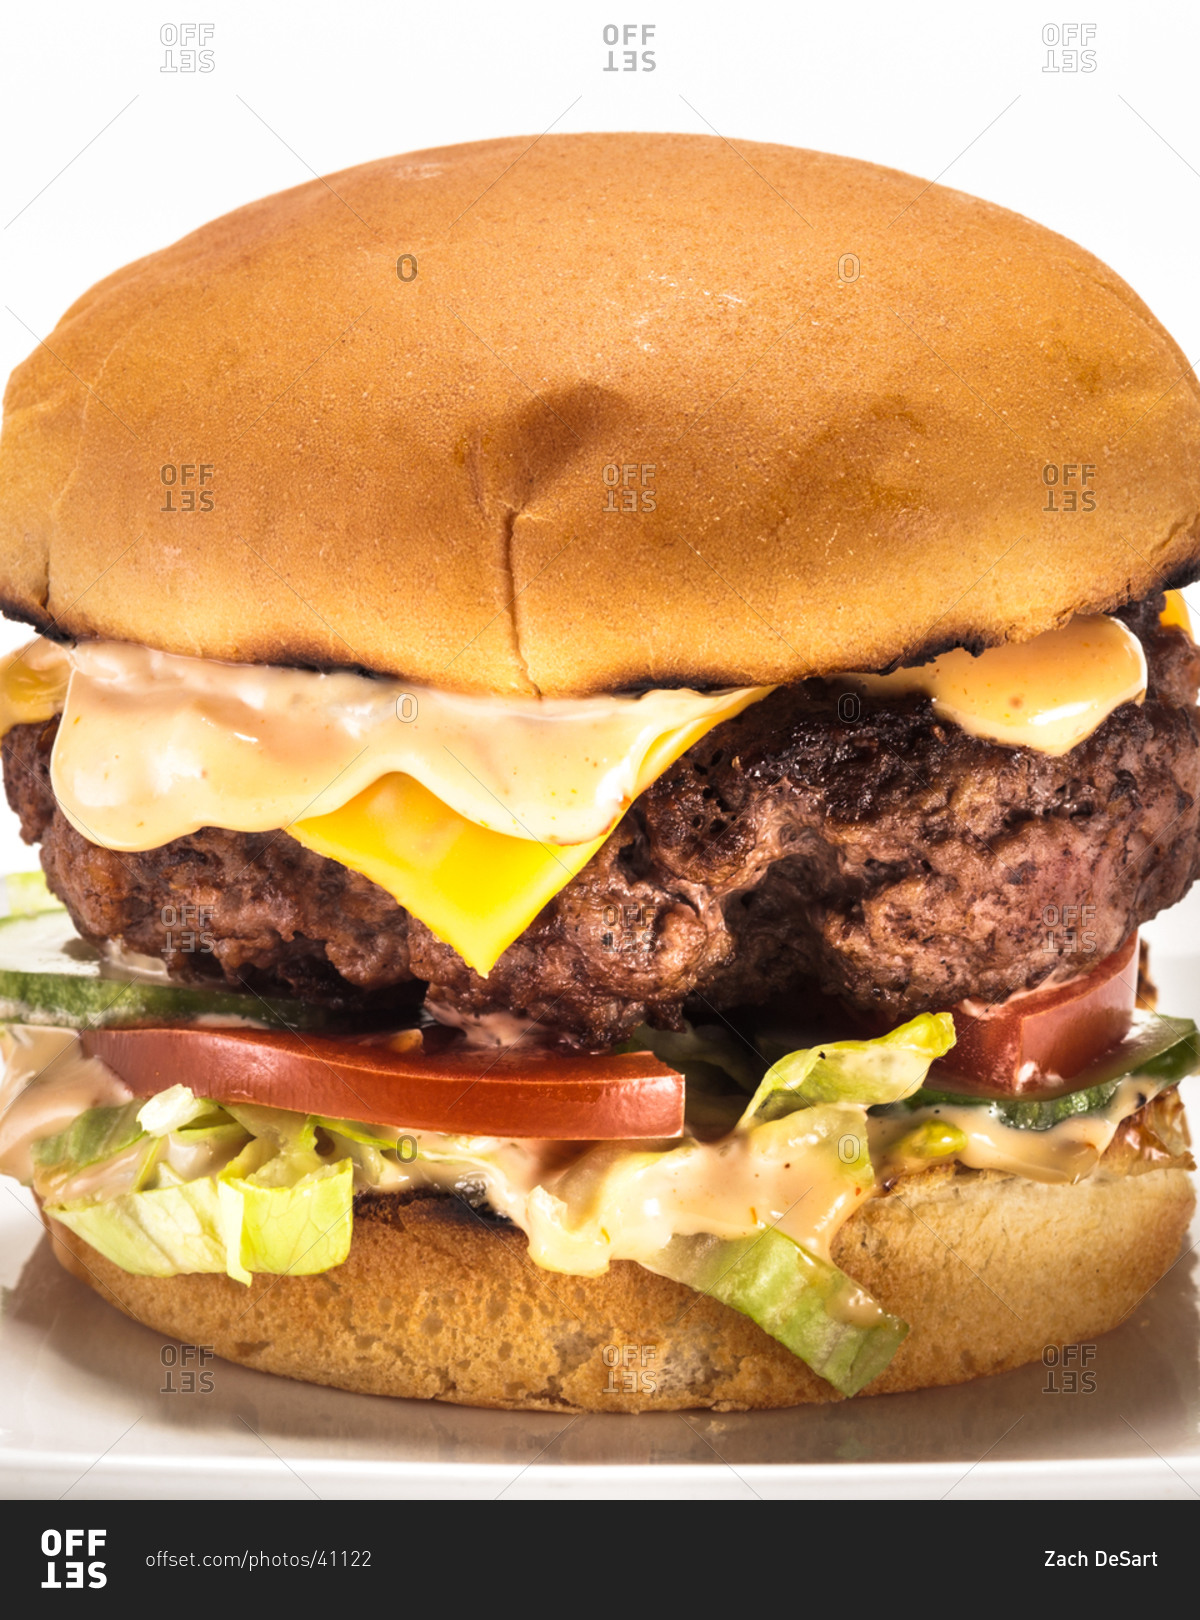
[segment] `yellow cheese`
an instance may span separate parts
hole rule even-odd
[[[599,849],[631,802],[714,726],[768,694],[767,686],[717,694],[678,692],[557,702],[464,697],[341,672],[330,675],[175,657],[132,646],[89,643],[73,653],[40,640],[0,665],[0,729],[67,711],[55,747],[52,781],[65,814],[91,841],[116,850],[154,848],[206,824],[244,832],[283,827],[306,846],[373,879],[482,975]],[[950,718],[972,731],[1059,754],[1077,744],[1121,701],[1139,701],[1145,685],[1145,662],[1136,639],[1115,619],[1082,619],[1021,647],[994,649],[975,660],[960,652],[889,677],[846,676],[873,691],[928,689]],[[1170,592],[1163,620],[1191,630],[1182,596]]]
[[[486,976],[498,958],[550,899],[585,866],[607,835],[585,844],[557,847],[499,833],[472,822],[445,805],[412,776],[391,772],[332,813],[294,823],[287,830],[300,843],[365,875],[385,889],[478,972]]]
[[[69,653],[59,645],[39,638],[0,660],[0,738],[18,724],[48,721],[61,712],[65,699],[70,669]]]
[[[1192,633],[1189,610],[1182,591],[1173,590],[1166,592],[1165,607],[1160,617],[1163,625],[1181,628],[1191,637]]]
[[[608,833],[583,844],[554,845],[496,832],[458,814],[411,776],[396,772],[383,776],[336,811],[292,823],[287,830],[300,843],[359,872],[379,884],[481,975],[487,976],[504,950],[527,928],[541,910],[583,868],[604,843]],[[713,718],[703,717],[659,737],[647,751],[638,771],[637,793],[648,786],[720,720],[748,705],[758,694],[747,694],[744,701]]]
[[[469,698],[341,672],[333,675],[176,657],[124,644],[88,643],[72,652],[39,640],[0,665],[0,729],[63,713],[52,762],[54,790],[64,813],[90,841],[111,849],[153,849],[207,824],[245,832],[285,827],[304,845],[373,879],[482,974],[601,846],[632,801],[710,729],[768,694],[770,686],[701,695],[687,690],[557,701]]]

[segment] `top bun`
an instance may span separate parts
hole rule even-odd
[[[242,661],[364,667],[451,689],[572,695],[639,686],[750,684],[915,661],[941,648],[1029,638],[1079,612],[1110,609],[1183,575],[1200,552],[1200,386],[1177,347],[1129,287],[1087,252],[1011,211],[868,163],[789,148],[685,135],[576,134],[472,143],[369,163],[246,206],[98,283],[10,379],[0,446],[0,596],[7,610],[62,635],[130,639],[175,652]]]

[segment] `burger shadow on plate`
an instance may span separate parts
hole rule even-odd
[[[1197,1350],[1196,1255],[1187,1252],[1121,1326],[1088,1346],[1047,1350],[1041,1363],[947,1388],[766,1412],[690,1412],[629,1415],[514,1413],[354,1394],[295,1382],[226,1362],[122,1317],[60,1269],[45,1238],[28,1259],[7,1301],[7,1326],[35,1335],[42,1349],[83,1374],[82,1394],[93,1381],[106,1399],[142,1411],[146,1426],[175,1432],[183,1447],[192,1436],[208,1450],[226,1436],[239,1453],[246,1452],[247,1427],[275,1447],[301,1443],[312,1454],[360,1461],[566,1463],[720,1464],[977,1462],[1125,1456],[1142,1461],[1153,1450],[1170,1457],[1200,1419],[1200,1354]]]

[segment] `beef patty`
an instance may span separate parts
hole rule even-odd
[[[48,770],[55,725],[16,727],[3,742],[5,786],[27,842],[41,841],[46,878],[85,936],[161,957],[183,978],[208,975],[330,1000],[410,1003],[427,982],[431,1004],[451,1016],[514,1012],[583,1047],[604,1048],[642,1021],[673,1025],[683,1013],[801,996],[815,987],[859,1011],[896,1020],[973,995],[997,1001],[1017,989],[1079,972],[1188,890],[1198,866],[1200,735],[1195,711],[1200,655],[1181,631],[1160,626],[1158,597],[1121,615],[1144,643],[1151,675],[1145,703],[1124,705],[1074,751],[1056,758],[975,738],[936,718],[926,698],[855,699],[822,680],[779,691],[708,734],[642,796],[595,858],[541,913],[484,979],[369,880],[303,848],[285,833],[242,834],[209,828],[144,853],[107,852],[73,830],[54,801]]]

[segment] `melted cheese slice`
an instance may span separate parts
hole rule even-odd
[[[579,845],[557,846],[515,838],[473,822],[448,807],[412,776],[391,772],[333,813],[292,823],[288,832],[306,847],[364,874],[389,892],[484,977],[505,949],[528,927],[541,909],[589,863],[609,834]],[[705,717],[657,738],[640,763],[637,793],[652,782],[716,723]]]
[[[518,937],[541,910],[587,863],[603,844],[608,834],[584,844],[556,847],[486,829],[449,808],[412,776],[390,772],[335,812],[294,822],[287,831],[302,844],[361,873],[381,886],[443,941],[451,945],[469,966],[486,977],[503,951]]]
[[[209,825],[245,832],[279,829],[338,810],[390,772],[412,776],[457,814],[483,828],[537,843],[569,846],[590,842],[611,830],[636,795],[689,743],[772,690],[762,686],[707,694],[686,690],[650,691],[639,697],[602,696],[575,700],[470,696],[346,672],[322,673],[177,656],[125,644],[90,642],[73,649],[65,707],[51,762],[55,794],[67,818],[89,839],[113,850],[152,849]]]
[[[7,659],[0,673],[0,730],[63,713],[52,762],[55,792],[68,818],[88,840],[119,851],[154,848],[209,824],[242,831],[288,830],[300,843],[375,880],[482,974],[597,852],[632,800],[712,728],[773,690],[764,686],[713,694],[677,691],[575,700],[473,698],[344,672],[327,674],[180,657],[124,644],[88,642],[72,651],[38,640]],[[877,694],[926,691],[938,711],[970,733],[1061,754],[1089,735],[1116,706],[1143,696],[1147,669],[1140,645],[1118,620],[1093,615],[1024,644],[992,649],[976,659],[961,651],[887,677],[856,675],[845,679]],[[1191,631],[1181,595],[1172,592],[1162,620]]]
[[[474,698],[342,672],[334,675],[185,658],[121,644],[87,643],[69,653],[48,643],[35,643],[9,660],[0,679],[0,725],[10,726],[63,713],[51,763],[55,793],[69,821],[90,841],[115,850],[153,849],[209,824],[243,832],[284,828],[306,846],[372,878],[482,974],[599,849],[632,800],[707,732],[773,690],[764,686],[711,694],[674,690],[576,700]]]

